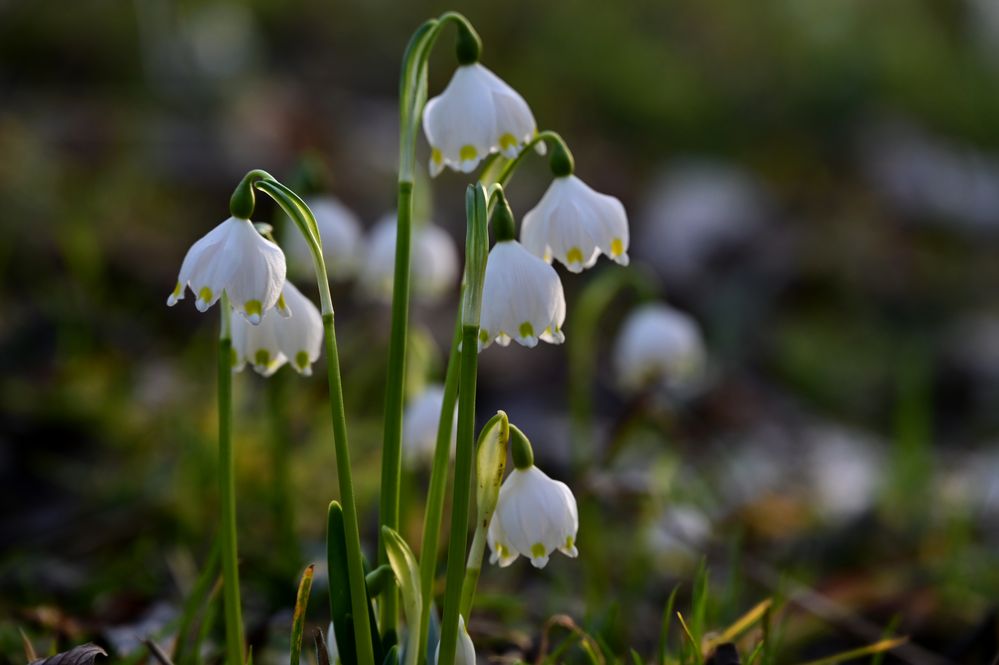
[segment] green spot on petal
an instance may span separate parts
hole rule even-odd
[[[534,337],[534,332],[532,324],[529,322],[523,322],[519,327],[520,337]]]
[[[238,354],[234,348],[230,348],[230,353],[231,359],[230,357],[231,366],[234,367],[238,366],[239,362]]]
[[[583,255],[581,249],[578,247],[573,247],[568,250],[567,255],[567,262],[571,264],[574,263],[583,263]]]
[[[531,545],[531,553],[532,557],[537,558],[543,557],[547,554],[545,546],[541,542]]]
[[[207,286],[201,288],[199,292],[199,299],[207,303],[212,301],[213,297],[213,293],[211,289]]]
[[[297,367],[301,370],[306,369],[309,365],[309,356],[307,352],[303,350],[298,352],[295,357],[295,363]]]
[[[248,317],[253,315],[262,316],[262,303],[258,300],[249,300],[244,305],[245,312]]]
[[[611,257],[616,257],[622,255],[624,252],[623,241],[619,238],[613,238],[611,245]]]
[[[517,146],[518,144],[516,137],[509,133],[504,133],[499,140],[500,148],[504,151]]]
[[[270,356],[269,352],[265,349],[261,349],[256,352],[255,357],[255,364],[260,367],[267,367],[270,362]]]
[[[504,558],[508,558],[511,554],[509,549],[503,544],[498,544],[498,550],[500,557]]]
[[[574,540],[573,536],[568,536],[566,539],[565,545],[565,549],[569,549],[571,550],[574,546]]]
[[[443,157],[441,152],[438,148],[433,148],[431,152],[431,159],[434,164],[439,165],[443,162]]]
[[[484,343],[488,342],[490,338],[489,334],[485,329],[480,329],[479,334],[479,340]]]
[[[183,285],[178,281],[172,293],[175,298],[179,298],[183,291]]]
[[[276,307],[280,310],[286,310],[287,308],[286,302],[282,293],[279,297],[276,303]],[[257,301],[252,301],[255,302]]]
[[[476,159],[479,156],[475,147],[471,145],[465,145],[460,149],[459,154],[460,159],[463,161]]]

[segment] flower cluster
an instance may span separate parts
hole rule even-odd
[[[231,320],[232,364],[234,371],[240,371],[249,363],[262,376],[270,376],[287,362],[302,375],[311,375],[311,365],[319,358],[323,337],[323,322],[318,308],[287,279],[285,255],[277,244],[262,235],[249,220],[231,217],[193,244],[183,260],[176,287],[167,300],[169,307],[183,299],[188,287],[197,295],[196,307],[203,313],[226,294],[234,311],[242,315]]]

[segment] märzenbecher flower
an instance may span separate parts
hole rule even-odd
[[[264,376],[270,376],[287,362],[302,375],[311,376],[311,365],[319,357],[324,333],[321,315],[317,307],[289,281],[284,284],[283,297],[292,316],[286,318],[279,316],[273,311],[266,311],[259,325],[252,326],[240,317],[232,319],[233,369],[240,372],[246,364],[251,364],[256,371]]]
[[[429,169],[432,176],[438,175],[445,167],[467,173],[475,169],[481,160],[493,152],[499,152],[509,158],[515,157],[520,147],[535,135],[537,127],[533,114],[522,96],[488,69],[477,62],[459,66],[443,92],[427,102],[423,114],[423,126],[431,151]]]
[[[166,301],[170,307],[183,298],[188,286],[196,296],[196,306],[202,313],[212,306],[226,291],[234,309],[255,325],[261,323],[264,313],[276,306],[283,313],[287,313],[279,300],[286,274],[285,256],[277,245],[261,236],[248,219],[230,217],[193,244],[184,258],[175,288]]]
[[[628,265],[629,230],[627,216],[623,205],[617,198],[596,192],[572,173],[555,178],[537,205],[524,216],[520,236],[521,242],[531,252],[549,262],[556,258],[572,272],[579,272],[594,265],[601,252],[621,265]]]
[[[489,346],[494,340],[502,346],[507,346],[512,338],[527,347],[534,347],[540,339],[549,343],[560,344],[565,340],[561,329],[566,313],[566,305],[561,282],[554,268],[540,258],[530,253],[517,240],[500,240],[490,251],[486,267],[483,288],[479,338],[479,350]]]

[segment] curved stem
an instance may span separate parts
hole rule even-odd
[[[222,562],[226,648],[226,660],[229,665],[242,665],[244,661],[244,646],[238,573],[235,480],[231,424],[232,418],[232,347],[230,327],[231,309],[227,294],[223,293],[220,303],[221,320],[219,342],[218,375],[219,451],[219,486],[221,501]]]
[[[332,300],[316,222],[307,205],[293,191],[265,174],[262,178],[253,182],[253,187],[268,194],[295,223],[305,237],[312,252],[322,309],[332,425],[338,480],[343,507],[345,536],[347,547],[347,564],[351,595],[351,606],[359,665],[375,665],[369,617],[355,497],[353,487],[337,345],[336,341]]]
[[[550,143],[556,145],[569,152],[568,147],[563,138],[556,132],[550,130],[546,130],[538,133],[528,142],[521,148],[516,157],[506,163],[494,182],[504,187],[507,184],[528,153],[540,142]]]

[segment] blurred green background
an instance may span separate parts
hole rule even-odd
[[[394,207],[399,62],[410,33],[425,19],[449,8],[465,12],[484,38],[483,62],[526,97],[541,127],[561,132],[575,152],[577,174],[598,190],[622,198],[631,218],[633,264],[655,273],[667,300],[700,320],[712,355],[712,382],[696,397],[630,399],[616,392],[608,360],[613,335],[633,300],[624,293],[604,315],[595,357],[596,452],[582,470],[571,468],[564,348],[490,348],[481,359],[480,422],[501,407],[530,434],[547,470],[571,483],[581,501],[580,561],[555,559],[542,574],[520,565],[483,572],[483,616],[470,627],[482,654],[534,648],[546,617],[565,611],[617,644],[652,650],[665,597],[705,553],[719,599],[711,617],[720,625],[796,580],[836,600],[853,619],[911,634],[923,646],[956,662],[987,662],[997,650],[999,507],[999,260],[999,5],[992,0],[884,0],[484,3],[163,0],[0,0],[0,430],[0,662],[20,662],[19,625],[43,645],[113,640],[109,629],[172,612],[209,547],[216,522],[213,311],[200,316],[187,300],[173,310],[163,306],[187,246],[227,215],[228,195],[245,171],[258,167],[287,179],[305,152],[322,155],[331,170],[330,190],[370,224]],[[303,381],[284,370],[269,383],[249,372],[237,377],[240,542],[250,636],[259,645],[284,644],[298,571],[321,557],[325,509],[336,488],[321,374]],[[334,287],[365,540],[374,543],[387,310],[345,284]],[[455,298],[414,309],[413,383],[440,378]],[[792,606],[786,653],[805,657],[871,639]],[[425,188],[421,205],[462,244],[464,175],[447,173]],[[549,183],[543,160],[535,159],[519,174],[509,195],[518,216],[530,209]],[[286,438],[276,450],[266,410],[273,389],[290,396]],[[417,544],[425,475],[408,478],[405,536]],[[431,95],[441,91],[455,66],[448,33],[430,61]],[[563,274],[570,308],[594,275]],[[275,489],[274,473],[285,463],[292,481],[290,506]],[[326,620],[323,602],[313,603],[316,624]],[[298,544],[275,548],[290,529]]]

